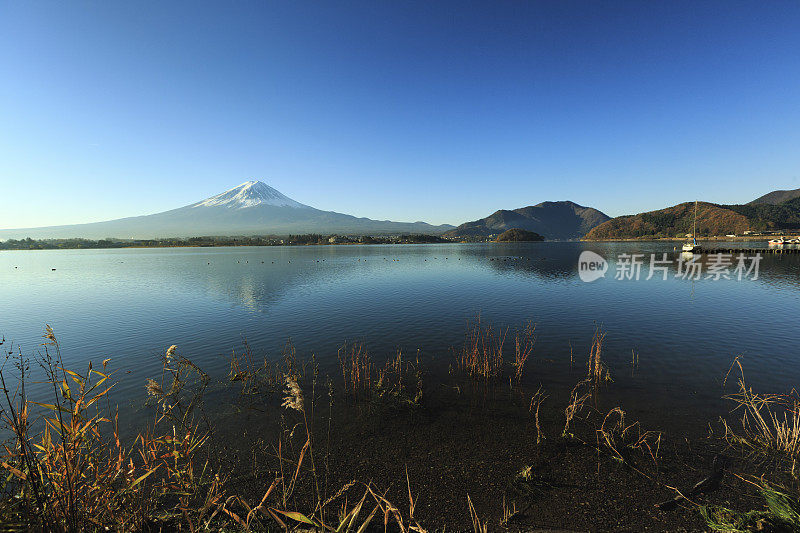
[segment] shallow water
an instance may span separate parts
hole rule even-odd
[[[0,333],[28,354],[39,348],[45,323],[55,328],[67,368],[110,359],[120,381],[114,396],[123,402],[141,400],[145,379],[160,369],[159,354],[172,344],[214,377],[227,373],[230,351],[240,350],[245,337],[256,354],[276,359],[290,337],[302,357],[315,353],[324,370],[336,375],[336,349],[346,341],[362,341],[379,363],[399,349],[408,354],[417,352],[444,370],[463,341],[467,322],[479,315],[483,322],[512,328],[532,320],[536,325],[536,348],[524,374],[527,384],[553,390],[570,388],[582,370],[596,324],[606,331],[604,358],[611,369],[615,390],[635,409],[659,419],[703,418],[720,408],[721,383],[734,357],[740,355],[751,386],[780,393],[795,387],[800,377],[798,313],[800,309],[800,255],[766,255],[760,263],[758,280],[676,279],[674,265],[662,281],[660,273],[646,281],[650,253],[678,258],[672,243],[522,243],[518,244],[474,244],[140,249],[1,252],[0,257]],[[613,261],[604,279],[585,284],[578,276],[578,255],[587,248]],[[641,280],[614,280],[617,254],[645,253]],[[638,355],[638,366],[631,367],[632,351]]]

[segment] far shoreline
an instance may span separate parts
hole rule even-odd
[[[684,242],[685,238],[672,237],[654,238],[578,239],[572,240],[512,241],[498,241],[494,238],[476,239],[471,240],[446,238],[440,236],[419,234],[394,236],[351,236],[311,234],[285,237],[264,236],[242,237],[208,237],[122,240],[124,239],[105,239],[95,240],[78,238],[62,239],[25,239],[0,241],[0,251],[72,250],[89,249],[111,250],[116,249],[196,248],[253,247],[272,247],[372,245],[463,244],[518,244],[524,242],[547,243],[581,243],[585,244],[598,243],[671,243]],[[734,237],[720,236],[697,238],[698,242],[731,242],[744,243],[749,242],[763,244],[772,236],[738,236]]]

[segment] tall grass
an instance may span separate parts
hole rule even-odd
[[[290,342],[274,371],[255,362],[248,348],[233,357],[227,382],[236,388],[240,382],[253,394],[265,392],[255,385],[260,377],[280,374],[282,391],[281,431],[265,471],[269,472],[253,498],[229,493],[225,472],[208,460],[212,428],[202,418],[203,395],[210,378],[172,345],[165,351],[160,375],[146,382],[146,393],[154,412],[152,422],[134,438],[123,443],[119,430],[119,419],[110,397],[114,390],[114,377],[109,360],[78,372],[65,368],[56,336],[48,326],[38,362],[45,371],[48,398],[28,399],[26,387],[31,378],[28,362],[20,358],[9,358],[0,370],[5,402],[1,417],[14,438],[0,450],[0,464],[8,477],[7,496],[0,505],[1,519],[13,516],[24,528],[40,531],[183,529],[191,531],[232,526],[245,530],[277,528],[288,530],[301,526],[322,531],[364,531],[382,520],[385,528],[406,532],[424,532],[415,515],[417,502],[406,470],[407,505],[396,505],[373,483],[350,482],[328,491],[328,456],[330,452],[333,386],[329,380],[326,392],[317,391],[318,369],[314,358],[311,367],[300,362]],[[598,472],[600,452],[636,469],[631,452],[636,451],[658,461],[662,434],[643,430],[638,422],[630,422],[621,407],[601,411],[596,400],[610,373],[603,360],[605,333],[596,329],[586,363],[586,373],[571,392],[565,411],[564,435],[598,450]],[[741,375],[736,392],[728,396],[741,414],[740,427],[725,422],[726,438],[759,453],[777,453],[795,462],[800,454],[800,397],[792,395],[756,394],[745,384],[743,368],[736,360]],[[381,365],[374,364],[364,345],[352,344],[338,350],[345,393],[375,402],[384,397],[418,403],[422,393],[421,360],[398,352]],[[485,379],[503,374],[503,348],[507,331],[477,324],[470,329],[459,361],[466,372]],[[531,326],[516,333],[510,379],[521,380],[524,364],[532,353],[535,328]],[[328,393],[327,444],[316,436],[315,404],[323,394]],[[544,438],[539,410],[546,397],[541,387],[530,399],[529,411],[536,428],[538,444]],[[708,506],[708,524],[735,524],[732,511]],[[479,517],[469,496],[467,508],[474,532],[488,531],[488,520]],[[503,500],[501,525],[526,512]],[[779,503],[783,500],[771,493],[764,493]],[[531,487],[529,467],[524,477]],[[19,383],[12,391],[7,384]]]
[[[355,531],[364,533],[376,515],[383,516],[384,530],[391,525],[402,533],[425,533],[425,529],[415,519],[415,500],[411,490],[410,480],[406,472],[409,507],[408,514],[404,513],[392,503],[371,483],[358,483],[353,481],[345,485],[333,496],[323,500],[314,463],[314,442],[313,425],[310,420],[312,412],[299,382],[294,376],[287,375],[283,407],[302,416],[305,442],[296,458],[284,457],[282,439],[278,444],[278,456],[280,470],[257,505],[251,506],[240,496],[229,496],[221,507],[221,511],[246,530],[250,530],[254,525],[273,521],[288,532],[296,524],[307,526],[320,531],[341,532]],[[315,503],[307,507],[309,511],[302,512],[290,509],[295,505],[295,492],[302,479],[307,458],[310,463],[310,470],[315,486]],[[365,490],[359,500],[348,500],[348,492],[358,484]],[[364,518],[364,510],[372,507],[371,511]],[[340,507],[331,509],[334,503],[340,503]]]
[[[82,531],[88,529],[136,530],[151,522],[157,509],[161,514],[161,520],[183,520],[191,527],[196,526],[219,500],[220,479],[209,475],[206,464],[199,463],[198,452],[208,437],[189,421],[187,410],[176,410],[175,405],[162,404],[158,422],[179,411],[183,425],[172,425],[170,432],[159,433],[160,423],[138,437],[130,448],[121,444],[117,416],[107,398],[114,386],[107,368],[108,360],[103,362],[102,371],[94,369],[91,362],[83,373],[67,370],[63,365],[59,344],[52,330],[48,325],[39,362],[46,376],[46,384],[52,387],[51,403],[37,402],[27,399],[25,384],[28,379],[28,362],[20,358],[14,361],[19,387],[12,393],[7,389],[8,359],[0,371],[5,401],[3,420],[14,437],[14,442],[3,447],[2,467],[10,474],[13,499],[27,528],[42,531]],[[162,398],[171,397],[178,385],[174,383],[170,393],[162,393]],[[166,353],[174,362],[175,348]]]
[[[363,484],[360,500],[347,497],[357,482],[348,483],[330,498],[324,498],[316,465],[316,443],[313,420],[317,373],[315,367],[308,396],[303,390],[302,369],[290,349],[285,355],[286,374],[282,407],[299,417],[305,441],[298,451],[281,437],[277,445],[278,474],[266,485],[264,494],[255,506],[239,495],[227,493],[225,476],[206,459],[210,433],[200,429],[195,416],[209,377],[171,346],[164,355],[160,379],[147,379],[146,392],[155,412],[152,424],[124,446],[118,428],[118,418],[109,397],[114,385],[107,359],[99,371],[90,364],[83,374],[65,368],[61,359],[60,348],[52,329],[47,327],[43,354],[38,361],[47,375],[46,383],[53,388],[50,403],[29,401],[24,387],[29,379],[28,362],[21,358],[7,360],[0,370],[5,400],[2,418],[14,439],[0,450],[0,464],[8,475],[6,494],[0,505],[0,518],[7,524],[16,520],[22,529],[47,532],[169,530],[186,529],[192,532],[216,527],[226,529],[232,522],[242,529],[279,527],[288,530],[299,524],[327,531],[365,531],[375,516],[383,516],[384,525],[404,532],[425,532],[414,517],[415,501],[407,474],[409,512],[403,512],[371,483]],[[311,486],[312,502],[298,505],[297,489],[302,485]],[[7,388],[7,379],[12,372],[19,388],[12,392]],[[401,357],[386,367],[402,373]],[[355,360],[363,364],[365,351],[354,350]],[[239,369],[254,368],[248,362]]]
[[[562,433],[562,437],[572,436],[571,427],[573,422],[583,409],[589,399],[591,399],[593,394],[592,381],[591,377],[587,377],[576,384],[571,391],[568,403],[564,410],[565,418],[565,424]]]
[[[788,489],[773,486],[760,479],[751,483],[756,486],[766,505],[766,510],[758,510],[743,512],[733,510],[717,505],[699,505],[700,512],[711,530],[729,533],[745,533],[755,531],[786,532],[800,531],[800,502],[796,496],[791,496]]]
[[[537,444],[540,444],[543,439],[545,438],[540,423],[540,408],[542,404],[547,397],[540,387],[532,397],[528,411],[534,415],[534,421],[537,434]]]
[[[658,460],[661,442],[661,433],[643,430],[639,422],[626,423],[626,413],[619,407],[614,407],[606,414],[600,426],[596,431],[597,446],[609,451],[613,457],[621,462],[625,462],[628,458],[628,454],[634,450],[646,451],[655,464]]]
[[[517,383],[521,382],[525,363],[533,351],[535,340],[535,334],[536,324],[529,323],[525,325],[521,331],[517,331],[515,337],[515,358],[513,363],[514,371],[514,377]]]
[[[360,343],[349,344],[351,345],[346,344],[339,349],[337,355],[342,372],[342,376],[345,390],[355,397],[369,395],[372,385],[374,367],[371,359],[364,345]]]
[[[741,412],[738,429],[724,420],[725,436],[729,441],[746,446],[753,452],[758,454],[777,453],[786,456],[792,462],[792,473],[794,474],[800,454],[800,399],[794,391],[790,394],[757,394],[746,384],[743,368],[737,356],[731,367],[738,366],[739,372],[736,392],[725,397],[736,404],[734,412]]]
[[[473,532],[476,533],[488,533],[488,521],[481,521],[469,495],[467,495],[468,508],[472,522]]]
[[[505,371],[506,343],[510,329],[491,325],[485,325],[479,316],[468,324],[461,352],[456,354],[458,368],[467,375],[488,380],[502,377]],[[535,324],[529,322],[521,328],[514,331],[514,346],[513,359],[508,360],[512,370],[509,376],[509,382],[521,383],[525,364],[533,351],[535,343]]]
[[[596,391],[601,384],[611,380],[610,371],[603,361],[602,358],[603,345],[606,335],[598,325],[595,330],[589,354],[587,365],[588,375],[593,383]]]
[[[497,329],[490,325],[483,326],[479,317],[475,322],[469,325],[460,358],[460,368],[470,376],[481,377],[487,379],[499,377],[503,374],[503,348],[506,338],[508,329]]]

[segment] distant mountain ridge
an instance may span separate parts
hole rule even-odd
[[[748,203],[747,205],[764,204],[768,204],[775,205],[783,203],[796,198],[800,197],[800,189],[796,189],[792,190],[778,190],[770,192]]]
[[[800,229],[800,189],[792,191],[774,191],[746,204],[725,205],[702,202],[698,203],[697,220],[697,236],[719,236],[731,234],[740,235],[746,231],[775,231]],[[682,237],[692,232],[694,217],[694,202],[688,202],[667,208],[633,215],[616,217],[594,228],[586,235],[585,239],[592,240],[667,238]]]
[[[474,221],[465,223],[450,231],[446,232],[443,236],[452,238],[483,237],[499,234],[511,229],[520,229],[537,233],[549,240],[564,240],[581,238],[596,226],[610,219],[607,215],[596,209],[579,205],[570,201],[549,201],[512,210],[499,210],[487,217]]]
[[[18,238],[75,238],[100,239],[110,237],[128,239],[142,239],[172,237],[254,235],[281,235],[315,233],[360,235],[414,233],[440,234],[454,227],[450,225],[435,226],[422,222],[406,222],[380,221],[316,209],[291,199],[263,182],[253,180],[201,201],[183,207],[160,213],[93,223],[48,227],[0,230],[0,239]]]
[[[694,219],[694,202],[687,202],[664,209],[614,218],[592,229],[585,237],[588,240],[655,238],[684,236],[692,231]],[[700,201],[697,212],[697,235],[722,235],[734,233],[740,234],[751,227],[747,217],[726,207]]]
[[[613,218],[594,208],[582,206],[570,201],[545,202],[512,210],[499,210],[484,218],[459,225],[432,225],[422,222],[400,222],[373,220],[330,211],[320,210],[293,200],[261,181],[251,180],[209,198],[166,212],[93,223],[45,227],[0,230],[0,239],[46,238],[127,239],[178,238],[202,236],[231,236],[307,234],[311,233],[353,235],[420,234],[442,235],[451,239],[485,238],[514,229],[534,232],[550,240],[586,239],[591,240],[674,238],[691,232],[694,202],[687,202],[663,209]],[[745,204],[725,205],[703,202],[699,204],[697,222],[698,236],[740,234],[748,230],[779,230],[800,229],[800,189],[773,191]]]

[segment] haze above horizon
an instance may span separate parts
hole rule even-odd
[[[4,3],[0,9],[0,192],[4,198],[0,229],[92,222],[159,212],[201,201],[249,180],[260,180],[301,204],[374,219],[458,224],[486,216],[498,209],[512,209],[549,200],[570,200],[613,216],[657,209],[693,199],[723,203],[744,203],[772,190],[800,188],[800,99],[796,98],[800,80],[800,4],[793,2],[597,2],[515,3],[351,3],[271,2]]]

